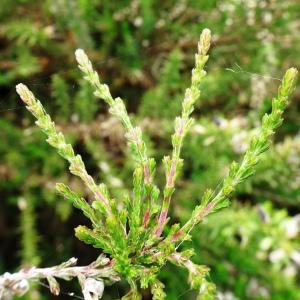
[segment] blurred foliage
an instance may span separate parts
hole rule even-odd
[[[96,101],[89,86],[81,80],[72,54],[76,48],[86,49],[103,79],[112,89],[112,93],[126,99],[129,110],[146,131],[151,152],[158,160],[172,146],[168,138],[173,126],[171,121],[178,112],[183,93],[188,84],[197,40],[202,28],[209,27],[213,33],[213,47],[208,67],[208,74],[203,83],[201,99],[194,115],[196,122],[183,150],[185,164],[178,194],[173,203],[173,216],[182,221],[186,219],[204,189],[217,187],[232,159],[238,159],[243,152],[262,115],[270,110],[270,102],[283,71],[291,66],[299,67],[300,38],[299,33],[300,2],[295,0],[207,0],[125,1],[71,0],[43,1],[21,0],[2,0],[0,12],[0,141],[0,272],[15,270],[24,262],[30,264],[54,265],[71,256],[79,256],[81,263],[90,263],[97,255],[96,251],[73,240],[73,227],[84,222],[71,205],[55,195],[53,187],[56,181],[66,182],[75,189],[86,192],[76,179],[67,175],[65,163],[44,143],[42,135],[33,127],[28,129],[30,118],[15,94],[14,85],[20,81],[25,82],[43,102],[62,130],[85,160],[88,171],[96,177],[108,182],[115,194],[122,194],[130,184],[132,166],[128,161],[122,129],[115,120],[107,116],[105,107]],[[211,276],[219,289],[219,299],[299,299],[299,254],[300,170],[299,104],[300,92],[298,88],[272,149],[264,157],[254,177],[240,188],[235,197],[236,205],[208,219],[194,235],[199,261],[212,267]],[[164,280],[172,286],[167,299],[193,299],[194,295],[188,292],[180,272],[174,273],[171,267],[165,269]],[[118,298],[117,290],[106,290],[105,299]],[[49,299],[47,290],[43,290],[43,299]],[[67,286],[66,292],[76,288]],[[163,180],[162,172],[156,175]]]

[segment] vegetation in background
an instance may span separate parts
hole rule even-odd
[[[77,179],[65,173],[65,164],[44,142],[43,136],[35,127],[29,127],[30,120],[11,87],[20,81],[25,82],[41,99],[58,126],[84,159],[88,171],[94,178],[107,183],[114,197],[120,197],[129,185],[133,166],[129,159],[122,128],[115,119],[108,116],[106,107],[98,103],[92,95],[92,89],[81,77],[75,66],[73,51],[79,47],[86,49],[104,81],[108,83],[113,95],[119,95],[125,100],[129,113],[142,127],[150,156],[159,161],[171,147],[167,137],[172,133],[172,119],[179,114],[182,94],[189,81],[189,71],[192,67],[194,51],[199,32],[207,26],[214,32],[208,74],[203,80],[200,88],[203,92],[194,112],[195,122],[182,150],[185,163],[170,210],[173,220],[187,221],[199,195],[208,187],[213,188],[219,185],[231,161],[236,160],[243,154],[264,113],[270,111],[271,96],[279,82],[282,70],[294,65],[299,67],[299,24],[298,20],[299,4],[294,0],[278,1],[157,1],[47,1],[41,2],[4,0],[1,11],[0,40],[1,127],[0,160],[0,190],[1,194],[0,227],[0,268],[3,272],[16,270],[28,251],[34,251],[31,257],[38,257],[42,265],[55,265],[72,256],[82,257],[80,264],[87,264],[97,258],[97,252],[74,241],[69,235],[74,225],[86,222],[79,213],[73,210],[70,202],[61,200],[53,191],[56,181],[62,181],[85,196],[90,195]],[[236,206],[227,210],[231,217],[222,212],[216,215],[219,225],[227,220],[225,231],[232,232],[231,239],[216,239],[208,225],[212,217],[202,224],[201,231],[195,231],[193,244],[200,259],[205,239],[210,238],[210,255],[197,263],[209,265],[211,277],[218,287],[219,297],[234,297],[240,299],[298,299],[299,270],[296,255],[273,268],[274,262],[267,254],[262,260],[254,247],[262,242],[261,227],[255,231],[257,220],[261,216],[259,206],[268,201],[273,202],[266,238],[287,224],[294,230],[294,237],[290,238],[289,231],[281,231],[283,240],[294,240],[290,245],[275,243],[272,250],[289,249],[288,253],[299,250],[297,215],[299,211],[300,183],[299,158],[299,89],[296,89],[292,107],[287,110],[284,122],[267,154],[263,154],[255,175],[238,188],[234,197]],[[168,284],[168,299],[194,299],[184,282],[185,275],[166,267],[161,281]],[[39,238],[33,250],[25,250],[22,242],[23,214],[21,197],[30,202],[34,230]],[[236,220],[243,212],[249,216],[247,228],[256,237],[247,243],[251,255],[243,251],[242,236],[234,231]],[[118,292],[114,288],[103,295],[108,299],[118,298]],[[164,180],[163,170],[159,166],[156,176],[158,184]],[[272,222],[277,212],[282,214],[282,222]],[[272,274],[283,273],[285,280],[278,281]],[[65,291],[76,290],[76,286],[68,286]],[[125,290],[119,286],[121,295]]]

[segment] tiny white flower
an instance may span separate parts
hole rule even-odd
[[[104,173],[106,173],[110,171],[110,167],[108,163],[104,161],[103,161],[99,163],[99,166]]]
[[[22,280],[16,283],[12,288],[15,295],[19,296],[23,296],[29,289],[29,285],[28,280],[24,279],[22,279]]]
[[[193,126],[192,131],[197,134],[204,134],[206,132],[206,128],[200,124],[197,124]]]
[[[134,22],[134,26],[136,27],[140,27],[143,23],[143,18],[140,16],[139,16],[135,18],[133,24]]]
[[[293,251],[291,255],[291,259],[299,266],[300,266],[300,251],[294,250],[296,251]]]
[[[269,258],[272,263],[275,263],[280,261],[284,258],[286,254],[284,250],[282,249],[277,249],[273,251],[269,254]]]
[[[84,282],[83,291],[84,299],[87,300],[97,300],[101,298],[102,298],[103,293],[104,289],[104,284],[102,280],[101,279],[97,280],[93,278],[87,278]]]
[[[289,276],[287,277],[292,277],[296,276],[297,272],[297,268],[293,265],[291,265],[287,267],[283,270],[284,275]]]
[[[215,142],[215,137],[213,136],[209,136],[211,137],[207,137],[203,142],[203,145],[206,146],[208,146]]]
[[[284,227],[286,234],[288,238],[296,238],[299,233],[299,217],[296,216],[289,220],[290,221],[285,222]]]
[[[260,249],[265,250],[271,249],[269,248],[273,245],[272,244],[273,241],[271,237],[266,237],[262,239],[259,245],[260,247]]]
[[[122,187],[123,185],[123,183],[119,178],[112,176],[109,178],[109,180],[112,186],[117,187]]]

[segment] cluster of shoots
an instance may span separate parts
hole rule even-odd
[[[78,260],[74,257],[59,265],[47,268],[38,268],[34,267],[23,269],[16,273],[11,274],[7,272],[0,276],[0,299],[4,299],[8,300],[12,298],[13,295],[20,296],[24,295],[30,289],[30,281],[46,280],[49,286],[51,293],[57,296],[60,294],[60,286],[57,279],[69,280],[76,277],[78,280],[82,290],[85,300],[93,300],[101,298],[104,290],[104,278],[113,282],[117,281],[120,279],[113,269],[110,266],[110,260],[102,254],[93,262],[87,266],[76,266]],[[68,294],[71,296],[72,292]]]
[[[62,133],[58,131],[50,117],[45,111],[41,103],[24,84],[17,84],[17,91],[27,108],[37,119],[36,123],[48,137],[47,142],[57,150],[59,154],[69,162],[71,173],[79,177],[94,197],[90,202],[63,183],[58,183],[55,188],[64,197],[72,201],[75,207],[81,210],[90,221],[90,227],[78,226],[75,230],[75,234],[78,239],[99,249],[109,257],[111,267],[117,275],[129,283],[131,290],[121,299],[141,299],[141,290],[149,288],[155,300],[166,298],[164,285],[159,279],[160,271],[168,262],[187,269],[189,273],[188,279],[190,286],[198,291],[198,299],[215,299],[215,285],[208,280],[209,267],[202,265],[196,265],[191,259],[194,253],[192,248],[181,249],[184,242],[191,239],[191,231],[208,215],[230,204],[229,198],[239,184],[254,173],[254,167],[259,161],[262,153],[268,149],[274,131],[282,122],[282,115],[287,106],[297,78],[297,70],[293,68],[287,70],[283,78],[276,97],[272,101],[272,111],[263,117],[261,126],[251,141],[245,154],[240,163],[233,162],[220,187],[216,191],[208,190],[199,200],[199,204],[195,208],[186,224],[172,224],[169,217],[169,210],[178,177],[183,165],[183,161],[180,156],[183,142],[193,122],[191,117],[195,103],[200,98],[200,83],[207,73],[204,69],[207,62],[211,39],[211,32],[205,28],[200,37],[197,54],[195,56],[195,66],[192,71],[191,83],[184,96],[181,115],[175,119],[174,130],[171,141],[173,148],[172,154],[163,158],[165,174],[164,188],[161,192],[154,182],[156,167],[156,161],[148,156],[147,149],[140,127],[133,125],[122,99],[113,97],[107,85],[102,83],[84,51],[80,49],[76,50],[76,59],[85,79],[92,85],[96,97],[103,100],[109,107],[109,112],[123,124],[131,156],[135,163],[132,184],[132,192],[124,195],[122,199],[113,199],[104,183],[96,183],[87,171],[81,156],[75,153],[71,145],[67,143]]]

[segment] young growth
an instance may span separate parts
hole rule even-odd
[[[78,65],[84,76],[94,89],[94,95],[105,102],[109,107],[109,112],[121,122],[124,127],[129,149],[135,164],[132,193],[116,200],[112,198],[106,186],[102,183],[96,183],[86,170],[83,160],[66,141],[63,134],[57,130],[54,123],[44,109],[41,103],[24,84],[17,84],[17,92],[35,118],[37,124],[47,136],[47,142],[56,149],[61,156],[69,162],[71,173],[79,177],[94,197],[90,203],[63,183],[58,183],[55,188],[64,197],[72,201],[75,207],[81,210],[91,222],[91,226],[78,226],[75,230],[76,237],[98,249],[110,257],[109,274],[114,279],[119,278],[126,279],[132,289],[122,299],[141,299],[141,290],[149,287],[154,299],[165,299],[164,285],[159,279],[160,270],[168,262],[187,269],[191,288],[199,290],[199,299],[214,299],[215,287],[208,279],[209,267],[197,265],[191,260],[194,249],[180,250],[180,246],[188,239],[193,228],[197,225],[208,215],[228,205],[230,195],[235,191],[237,186],[254,173],[255,167],[261,158],[261,154],[267,150],[271,142],[271,137],[283,121],[282,115],[288,104],[296,82],[297,70],[293,68],[287,70],[283,78],[276,97],[272,101],[272,111],[263,117],[261,127],[251,141],[245,154],[240,163],[232,162],[228,174],[224,179],[220,189],[206,192],[188,220],[184,225],[175,224],[168,226],[170,205],[180,171],[183,165],[183,161],[180,155],[184,140],[193,122],[191,117],[195,103],[200,97],[199,85],[206,74],[204,69],[209,57],[208,53],[211,41],[211,32],[205,28],[200,37],[197,54],[195,56],[195,66],[192,71],[191,84],[186,90],[182,103],[181,115],[175,119],[172,141],[173,150],[170,156],[164,157],[165,179],[162,194],[154,183],[156,161],[148,155],[140,127],[135,126],[129,116],[122,99],[113,97],[107,85],[101,82],[98,73],[94,70],[91,62],[83,50],[79,49],[75,52]],[[54,277],[60,277],[51,272],[56,270],[62,272],[61,268],[47,269],[54,283]],[[40,276],[48,277],[41,270]],[[76,269],[79,277],[80,269]]]

